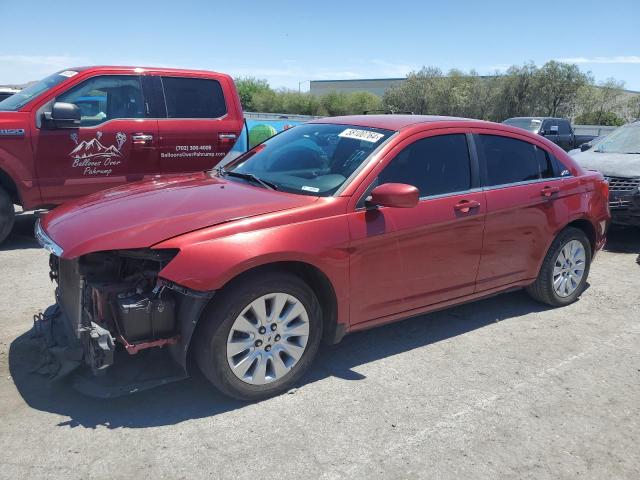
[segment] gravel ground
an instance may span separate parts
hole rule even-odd
[[[34,215],[20,215],[17,232],[0,250],[0,437],[0,478],[207,478],[423,478],[640,479],[640,266],[634,262],[640,248],[640,230],[613,231],[606,251],[600,253],[591,270],[590,287],[576,304],[560,309],[548,309],[530,300],[523,292],[516,292],[346,337],[341,345],[323,349],[303,385],[291,393],[249,406],[223,397],[199,377],[125,398],[105,402],[81,396],[64,383],[51,386],[28,370],[35,353],[26,335],[33,315],[51,303],[54,288],[48,279],[47,255],[31,239]]]

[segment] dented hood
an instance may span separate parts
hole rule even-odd
[[[210,176],[207,172],[195,174],[158,178],[146,182],[131,184],[94,194],[58,207],[42,219],[42,227],[51,239],[63,249],[63,258],[73,258],[96,251],[143,248],[188,232],[230,221],[307,205],[316,201],[316,197],[285,193]]]

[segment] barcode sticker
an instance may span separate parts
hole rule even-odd
[[[374,143],[378,142],[385,135],[383,134],[371,131],[358,129],[349,128],[340,133],[339,137],[359,140]]]

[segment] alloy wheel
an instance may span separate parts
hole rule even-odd
[[[244,308],[234,321],[227,339],[226,351],[228,363],[235,376],[247,384],[262,385],[276,381],[287,375],[300,360],[306,349],[309,336],[309,318],[308,313],[302,302],[294,296],[284,293],[271,293],[257,298]]]
[[[584,275],[586,263],[586,253],[584,247],[580,241],[576,240],[572,240],[563,246],[558,255],[555,262],[553,272],[553,286],[555,293],[559,296],[564,298],[573,294],[580,284]]]

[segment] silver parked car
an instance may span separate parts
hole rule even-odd
[[[610,205],[613,223],[640,226],[640,121],[635,121],[619,128],[597,143],[594,148],[573,155],[574,159],[585,168],[599,171],[608,179],[610,194]]]

